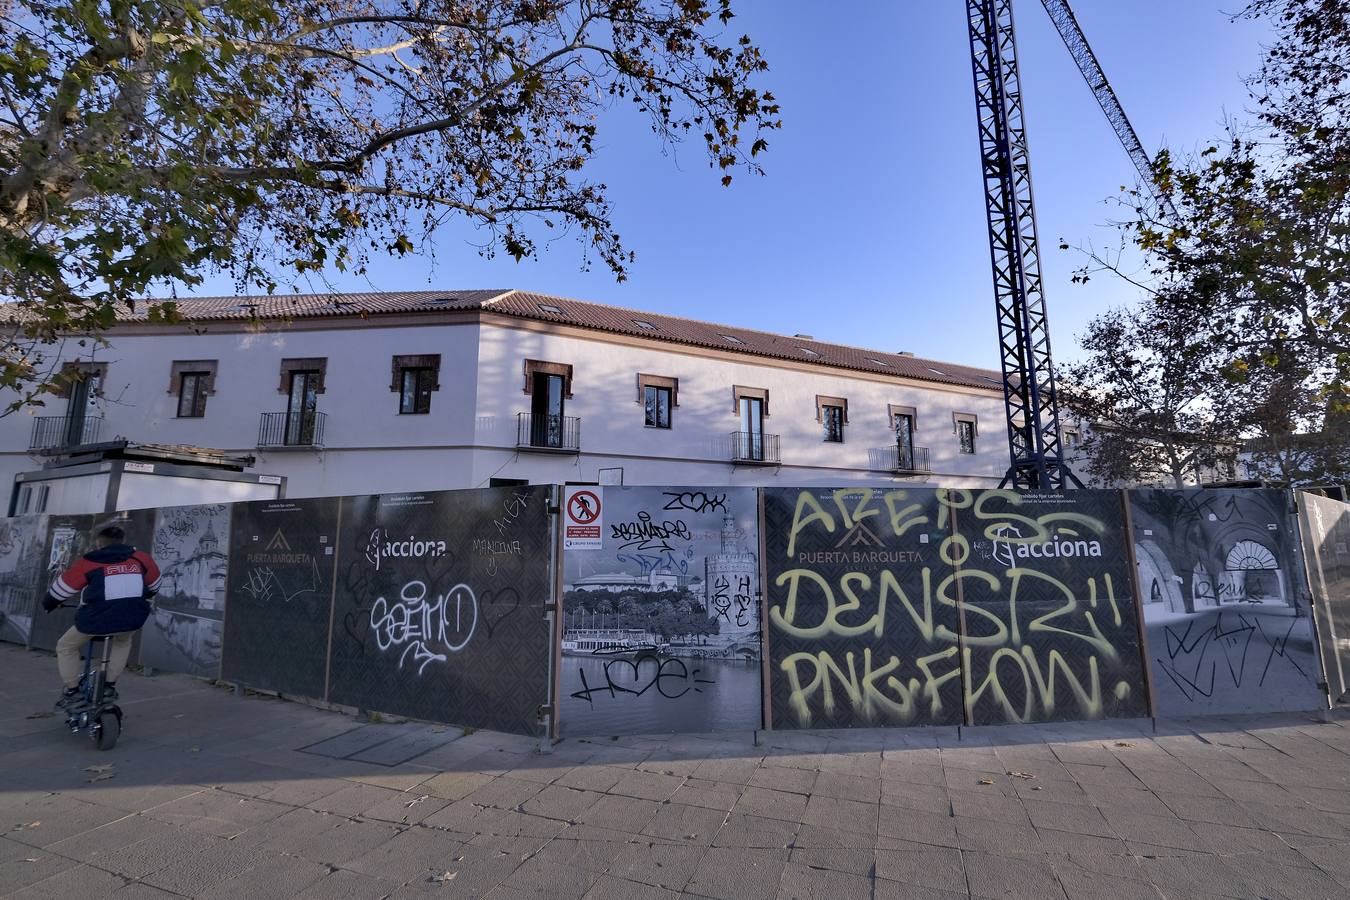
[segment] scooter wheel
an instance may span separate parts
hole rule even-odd
[[[98,750],[103,751],[111,750],[115,746],[120,735],[121,717],[110,711],[103,711],[96,719],[91,729],[93,739]]]

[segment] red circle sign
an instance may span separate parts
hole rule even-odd
[[[593,492],[588,490],[574,492],[568,502],[568,516],[573,522],[583,525],[593,522],[599,517],[601,508],[600,498]]]

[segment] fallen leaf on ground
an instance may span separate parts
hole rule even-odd
[[[1043,790],[1043,788],[1039,786],[1034,786],[1030,789],[1034,791],[1039,791]]]
[[[981,779],[977,782],[981,785],[992,785],[996,783],[992,780],[988,779]]]
[[[200,752],[200,748],[195,746],[193,747],[188,748],[188,752],[193,753],[195,753]]]
[[[174,714],[171,718],[175,719],[179,719],[184,717],[185,714]]]
[[[445,871],[439,874],[434,875],[429,879],[431,882],[440,884],[447,883],[455,879],[457,873]]]
[[[93,783],[114,778],[116,776],[112,773],[101,773],[87,779],[87,783]]]
[[[56,716],[53,711],[38,711],[28,715],[26,719],[39,719]]]
[[[114,767],[113,764],[104,764],[102,765],[98,765],[87,767],[83,771],[92,773],[99,774],[111,771]]]
[[[1117,741],[1114,746],[1121,747],[1132,747],[1133,744],[1123,741]]]
[[[405,808],[410,808],[415,805],[428,799],[430,795],[422,795],[405,803]]]
[[[1023,779],[1034,779],[1037,777],[1033,774],[1013,771],[1015,772],[1007,772],[1011,776]]]

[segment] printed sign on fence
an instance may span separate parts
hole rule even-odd
[[[533,487],[394,494],[344,498],[329,701],[359,708],[431,720],[524,733],[540,732],[539,708],[547,703],[550,631],[543,607],[548,599],[552,561],[551,522],[547,507],[549,487]]]
[[[338,537],[337,498],[308,499],[258,501],[234,505],[229,573],[229,607],[226,619],[222,668],[223,678],[260,688],[317,699],[324,699],[330,627],[334,557]]]
[[[604,525],[601,489],[567,487],[565,496],[564,511],[564,550],[598,550],[603,548],[602,530]]]
[[[560,727],[564,735],[715,731],[759,728],[761,700],[761,640],[756,493],[750,488],[703,489],[606,486],[584,500],[598,517],[602,502],[605,516],[604,548],[574,545],[565,549]]]

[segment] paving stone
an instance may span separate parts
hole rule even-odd
[[[654,801],[622,796],[605,795],[577,816],[576,821],[601,827],[630,832],[635,834],[639,833],[654,819],[660,804]]]
[[[293,895],[293,900],[368,900],[372,898],[385,897],[398,888],[397,884],[345,869],[339,869],[310,885]]]
[[[808,795],[750,786],[742,793],[735,807],[735,811],[741,814],[795,821],[800,821],[809,799]]]
[[[785,866],[777,894],[778,900],[871,900],[873,893],[872,879],[866,875],[826,868],[822,868],[799,862],[794,859]]]
[[[949,847],[957,847],[955,819],[948,814],[940,814],[911,810],[898,814],[891,808],[883,807],[878,822],[878,832],[880,836],[889,837],[925,844]]]
[[[1053,900],[1066,897],[1053,870],[1048,861],[981,853],[964,853],[963,857],[971,898],[1025,898],[1029,900]]]
[[[961,854],[958,850],[914,845],[908,845],[907,849],[877,849],[876,854],[876,878],[927,888],[962,893],[966,892],[966,878]]]
[[[777,849],[791,846],[800,826],[796,822],[745,815],[732,812],[713,840],[713,846],[727,848],[752,848]]]
[[[238,834],[251,827],[276,818],[290,811],[291,807],[217,790],[205,790],[155,807],[147,811],[145,815],[169,824],[228,838]]]
[[[412,828],[397,834],[370,850],[343,863],[343,868],[397,883],[403,883],[444,871],[452,859],[461,855],[467,842],[457,839],[449,833],[428,828]]]
[[[683,783],[684,777],[670,776],[636,770],[627,774],[608,790],[610,794],[633,797],[646,800],[661,801],[669,800]]]
[[[1108,823],[1099,810],[1093,807],[1038,800],[1024,800],[1022,805],[1030,819],[1037,829],[1047,828],[1111,838],[1117,836],[1116,832]]]
[[[694,779],[688,779],[671,798],[672,802],[726,812],[730,812],[737,804],[745,788],[740,785]]]
[[[684,845],[658,844],[635,844],[626,846],[616,857],[607,874],[622,879],[678,891],[690,880],[705,854],[709,852],[707,848]]]
[[[876,832],[878,828],[879,805],[876,801],[868,803],[813,794],[810,798],[801,819],[804,824],[811,824],[861,832]]]
[[[19,848],[17,853],[7,854],[0,862],[0,896],[5,896],[12,892],[42,881],[67,870],[82,865],[79,861],[62,856],[55,852],[11,843],[9,846]]]
[[[603,873],[581,868],[559,868],[536,856],[525,862],[505,879],[499,886],[485,896],[493,900],[510,900],[521,897],[549,898],[553,900],[580,900],[600,878]]]
[[[602,874],[595,884],[585,895],[584,900],[674,900],[681,896],[677,891]]]
[[[860,876],[870,876],[875,863],[875,851],[870,849],[811,848],[794,845],[789,854],[789,862],[818,870],[826,870],[847,873]]]
[[[68,900],[72,898],[99,897],[110,895],[124,886],[124,880],[104,870],[85,865],[81,865],[66,869],[45,879],[29,885],[7,896],[21,900]]]
[[[313,884],[327,877],[331,871],[329,867],[299,858],[269,853],[256,864],[227,880],[218,883],[209,889],[191,894],[195,900],[288,900]]]
[[[692,876],[684,888],[687,893],[723,900],[770,900],[776,895],[789,854],[787,850],[756,848],[711,848],[698,863]]]
[[[550,785],[523,803],[520,810],[527,813],[567,821],[573,821],[584,812],[600,800],[603,795],[589,791],[580,790],[567,787]]]
[[[674,803],[660,805],[654,818],[642,831],[643,835],[673,841],[709,846],[727,818],[728,813]]]

